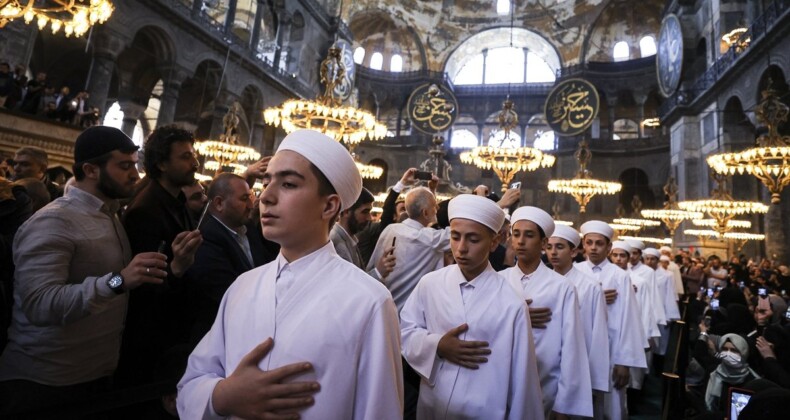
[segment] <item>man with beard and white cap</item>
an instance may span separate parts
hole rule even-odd
[[[629,367],[647,368],[644,350],[645,338],[639,318],[638,306],[630,279],[625,271],[610,263],[606,258],[609,253],[614,230],[606,223],[601,221],[588,221],[580,227],[587,260],[574,266],[594,278],[601,284],[605,294],[616,294],[616,300],[607,299],[608,331],[611,372],[612,370],[610,389],[604,399],[605,418],[619,420],[627,417],[627,411],[625,393],[629,378]]]
[[[614,241],[613,240],[609,257],[612,263],[624,270],[628,270],[628,266],[630,259],[630,255],[634,249],[625,241]]]
[[[665,255],[660,255],[658,250],[652,248],[648,248],[643,251],[644,264],[655,271],[657,289],[657,293],[666,315],[666,324],[659,326],[661,336],[658,344],[655,350],[655,354],[662,357],[666,352],[668,344],[670,327],[670,322],[680,319],[679,309],[677,303],[677,294],[675,294],[674,279],[671,272],[659,265],[659,261],[664,261],[669,262],[669,257]]]
[[[517,254],[517,265],[500,272],[516,290],[523,293],[524,299],[534,307],[548,309],[550,320],[541,328],[533,324],[533,333],[543,396],[544,413],[546,417],[559,418],[570,416],[592,417],[593,413],[589,361],[585,339],[579,315],[579,305],[575,289],[570,280],[548,268],[541,260],[542,252],[555,229],[554,221],[548,213],[536,207],[525,206],[517,209],[511,217],[511,244]]]
[[[457,264],[446,267],[423,276],[405,303],[400,315],[404,357],[422,378],[416,418],[467,418],[542,419],[541,391],[527,308],[525,303],[490,265],[488,255],[498,245],[500,228],[504,220],[504,213],[493,201],[481,196],[466,194],[451,199],[448,209],[451,235],[451,248]]]
[[[669,263],[667,270],[672,274],[673,278],[673,285],[674,291],[678,296],[678,297],[682,296],[685,292],[683,285],[682,275],[680,271],[680,268],[677,263],[674,262],[672,258],[672,249],[668,246],[661,246],[659,250],[662,256],[667,256]]]
[[[593,392],[593,418],[599,419],[603,418],[603,393],[609,390],[609,343],[607,337],[607,322],[606,303],[601,286],[592,278],[573,266],[573,262],[576,257],[580,238],[578,231],[568,226],[556,225],[554,232],[548,240],[546,251],[555,272],[565,276],[574,286],[577,292],[580,318],[585,339],[589,361],[591,381]]]
[[[186,373],[179,384],[178,411],[182,418],[258,417],[270,413],[305,419],[388,419],[402,417],[403,401],[399,326],[394,302],[385,287],[357,267],[337,255],[327,235],[339,212],[352,206],[360,194],[362,182],[354,161],[342,145],[323,134],[309,130],[298,130],[286,136],[267,168],[263,179],[265,187],[260,199],[261,226],[265,237],[282,245],[275,261],[242,274],[223,297],[215,323],[190,356]]]

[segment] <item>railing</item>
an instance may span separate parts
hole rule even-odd
[[[448,75],[443,72],[427,70],[426,69],[401,72],[397,72],[378,70],[363,66],[357,64],[356,69],[357,77],[369,80],[376,81],[402,83],[406,83],[433,80],[440,80],[446,83],[450,82]]]
[[[655,56],[640,58],[618,62],[588,62],[565,67],[557,70],[556,75],[557,78],[573,76],[586,72],[591,72],[607,74],[619,74],[638,71],[644,71],[650,69],[655,63]]]
[[[530,83],[526,84],[500,84],[478,85],[455,85],[455,92],[456,96],[469,96],[482,97],[486,95],[506,95],[508,94],[516,96],[527,95],[548,95],[550,92],[554,83]]]
[[[751,39],[747,47],[740,49],[733,47],[717,59],[715,63],[696,79],[691,87],[679,90],[664,102],[658,111],[661,119],[678,106],[688,106],[710,89],[732,68],[739,58],[750,50],[768,33],[790,8],[790,0],[775,0],[767,6],[763,14],[754,20],[745,33],[741,35],[740,39]]]

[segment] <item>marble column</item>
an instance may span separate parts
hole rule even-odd
[[[123,99],[119,101],[119,105],[124,116],[121,130],[132,139],[134,134],[134,129],[147,106],[135,102],[129,99]]]
[[[283,9],[278,9],[277,13],[278,19],[278,25],[276,35],[276,46],[273,63],[275,68],[281,68],[280,62],[282,58],[282,51],[290,34],[291,16]]]
[[[251,50],[257,53],[258,51],[258,46],[260,38],[262,21],[263,11],[266,6],[265,0],[256,0],[257,4],[251,37],[249,46]]]
[[[638,119],[637,123],[638,125],[638,138],[644,138],[645,134],[643,122],[645,118],[645,113],[644,106],[646,102],[648,96],[646,93],[642,93],[634,92],[633,97],[637,105]]]
[[[178,101],[181,85],[187,77],[187,72],[179,67],[174,66],[160,68],[160,72],[163,76],[163,92],[160,98],[160,108],[156,125],[160,126],[173,123],[175,118],[175,113]]]
[[[607,92],[606,99],[608,110],[608,137],[610,140],[614,140],[614,122],[616,118],[616,113],[617,99],[615,91],[611,93]]]
[[[27,67],[30,61],[35,43],[36,34],[38,32],[35,24],[27,25],[21,18],[16,21],[9,23],[0,30],[0,56],[2,60],[8,62],[13,73],[15,65],[22,65]],[[39,69],[31,69],[35,71]]]
[[[224,30],[226,34],[231,34],[235,22],[235,18],[237,5],[237,0],[228,0],[228,8],[225,19],[224,26]]]
[[[249,146],[254,148],[263,154],[264,146],[264,132],[266,127],[265,123],[261,120],[262,121],[257,121],[252,125],[251,136],[249,140]]]
[[[482,76],[481,84],[485,84],[485,79],[487,63],[487,59],[488,49],[486,48],[482,50],[483,59]]]
[[[125,47],[127,40],[123,38],[118,34],[106,28],[96,29],[95,27],[93,37],[93,55],[89,74],[89,78],[86,82],[87,90],[90,95],[89,103],[100,109],[101,119],[109,108],[107,101],[110,87],[118,55]]]

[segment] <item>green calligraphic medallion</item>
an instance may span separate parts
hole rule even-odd
[[[600,100],[596,87],[584,79],[573,78],[562,81],[553,88],[546,101],[544,111],[547,123],[558,136],[573,136],[583,133],[593,122],[597,116],[600,106]]]
[[[451,127],[458,114],[458,102],[454,95],[446,86],[436,83],[428,83],[418,87],[412,92],[407,105],[408,116],[412,123],[412,127],[423,133],[434,135],[445,131]]]
[[[677,16],[673,14],[669,14],[663,20],[658,39],[658,50],[656,56],[656,68],[659,88],[663,96],[668,97],[675,93],[679,85],[681,77],[683,62],[683,36],[681,24]]]

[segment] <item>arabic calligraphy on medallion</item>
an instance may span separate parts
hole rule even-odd
[[[681,78],[683,62],[683,36],[681,24],[677,16],[673,14],[665,16],[660,30],[658,42],[658,50],[656,56],[656,67],[658,82],[661,93],[666,97],[671,96],[677,89]]]
[[[429,83],[417,87],[410,96],[407,107],[409,117],[413,127],[422,132],[428,134],[438,134],[448,129],[456,119],[458,111],[458,104],[457,100],[450,90],[443,85],[433,83]]]
[[[600,105],[599,95],[595,87],[588,81],[581,79],[567,79],[556,85],[546,100],[544,112],[548,124],[558,136],[572,136],[584,132],[593,122],[597,115]]]

